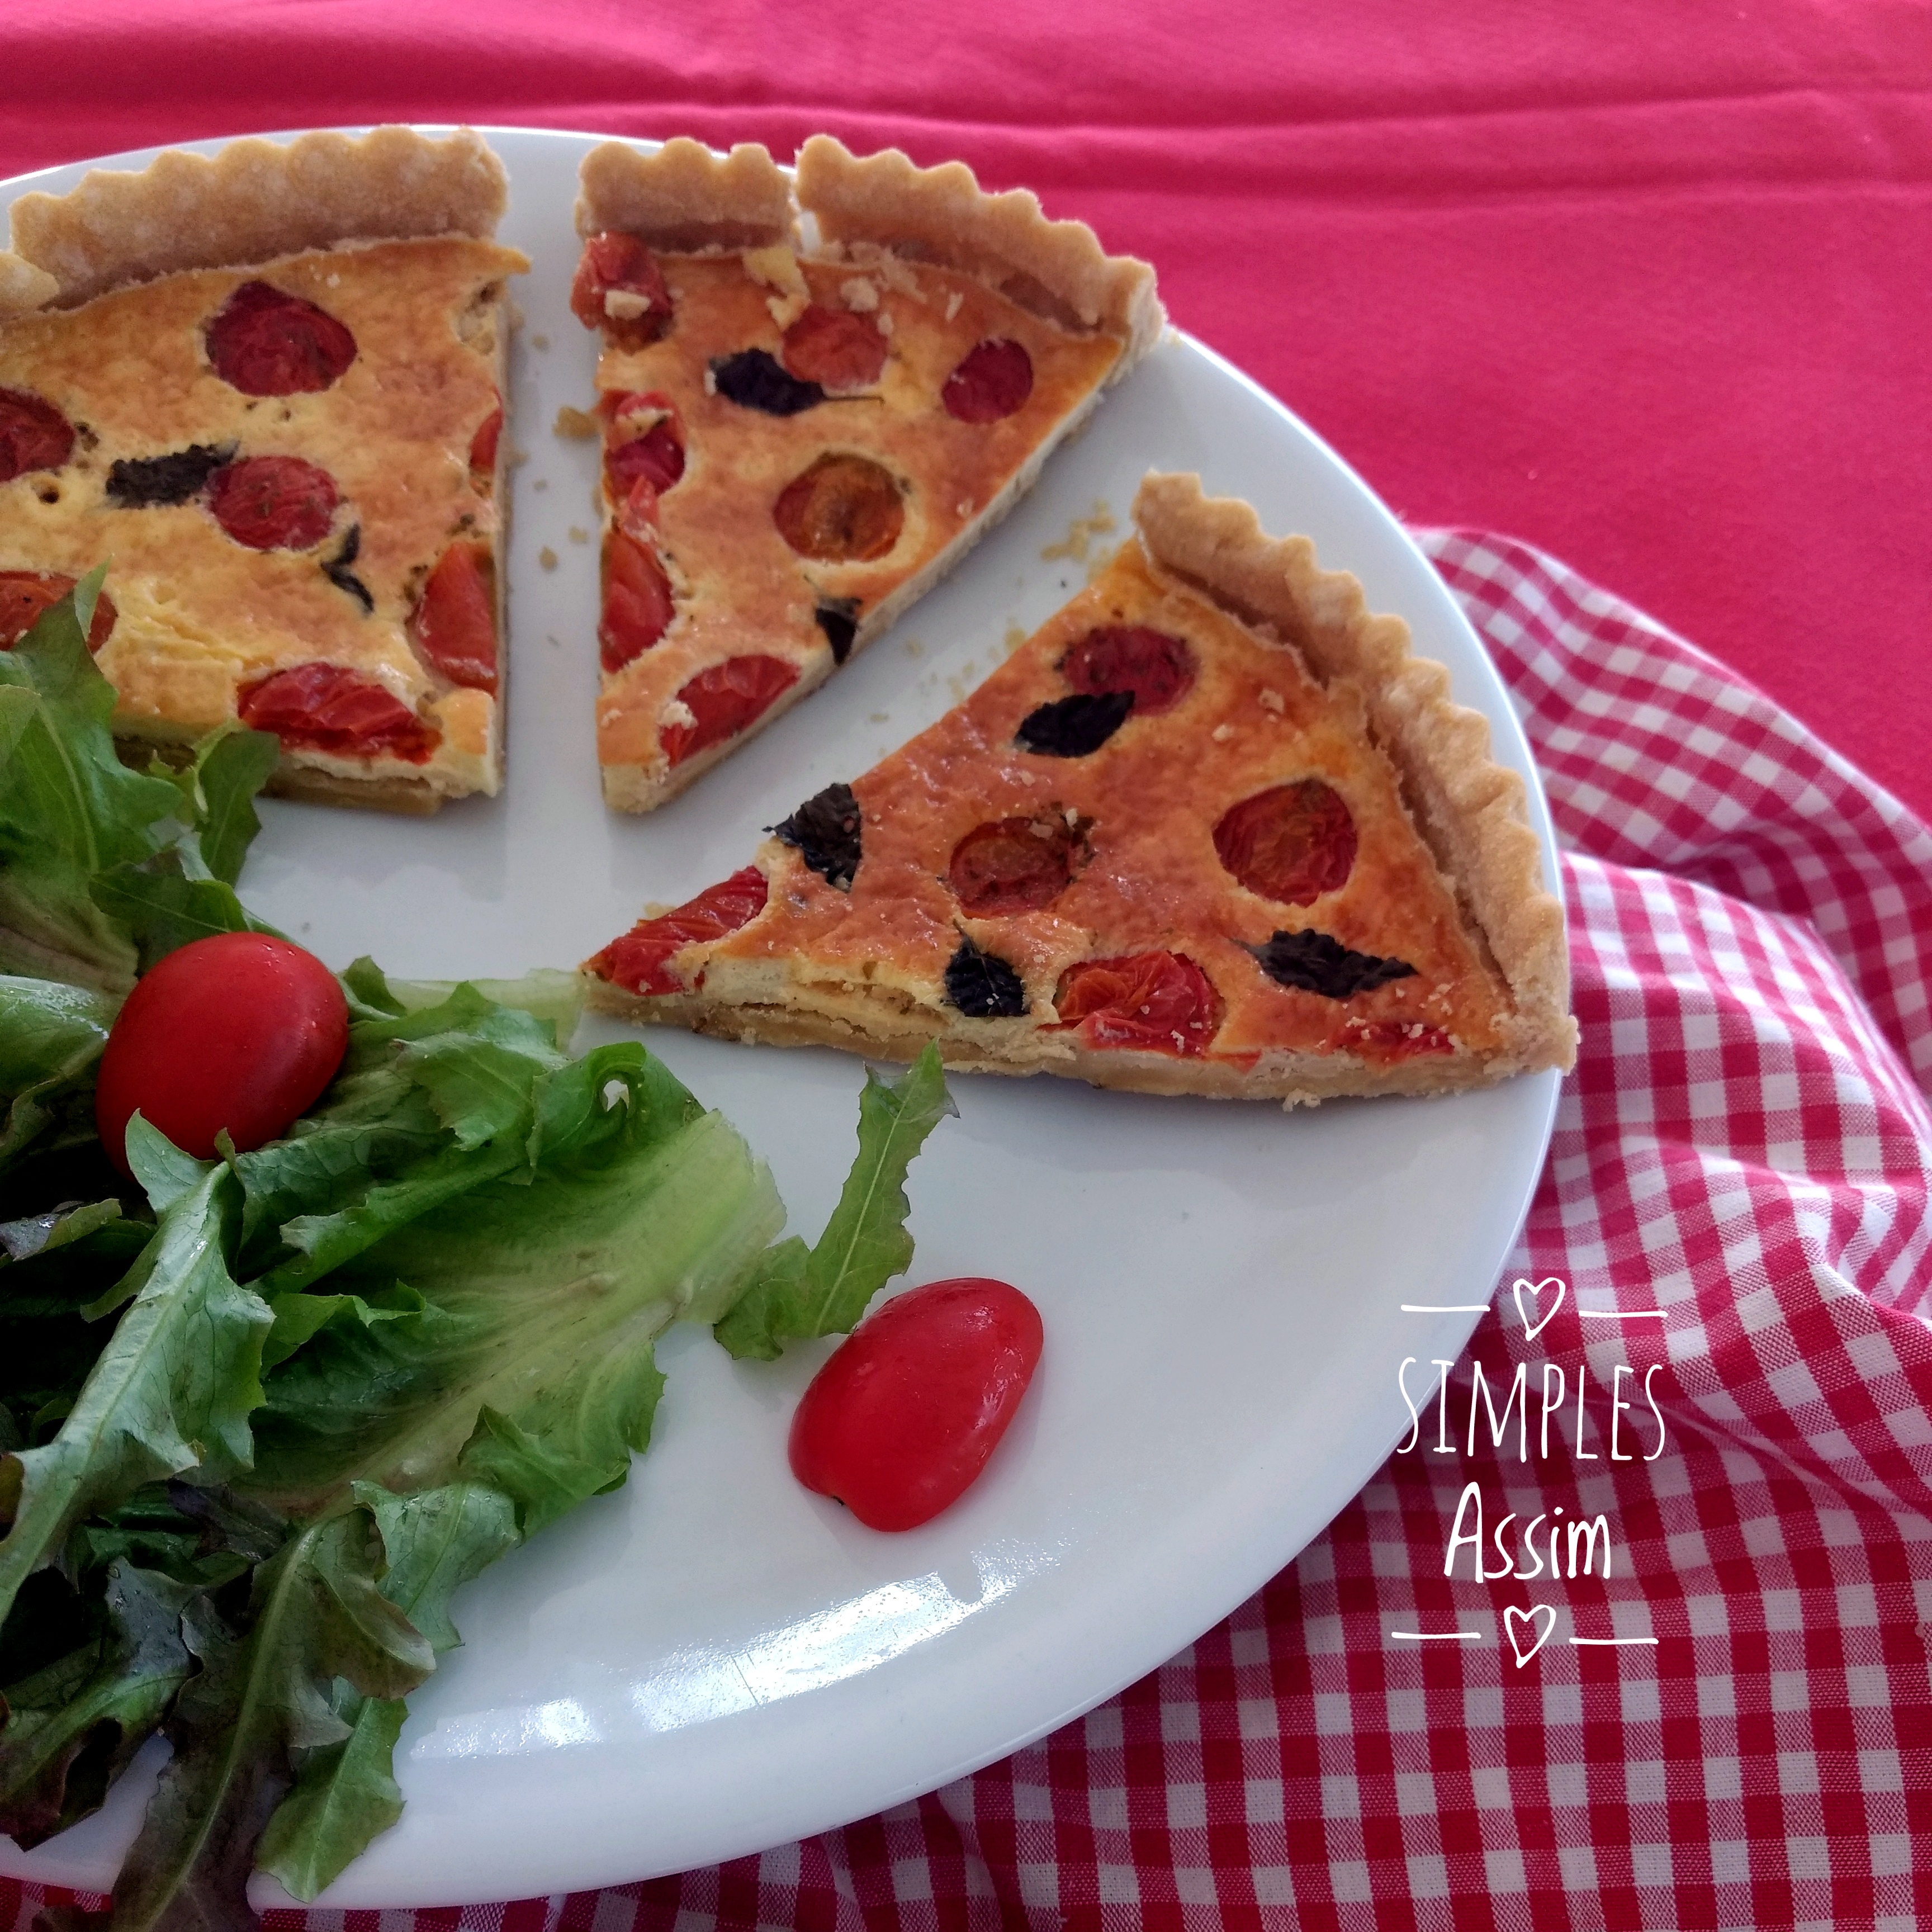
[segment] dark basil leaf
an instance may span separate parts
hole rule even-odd
[[[1134,706],[1134,694],[1131,690],[1093,694],[1078,694],[1038,706],[1022,721],[1014,736],[1020,749],[1037,754],[1064,758],[1084,757],[1102,746],[1121,726]]]
[[[947,1000],[965,1016],[971,1018],[1017,1018],[1026,1012],[1028,1003],[1024,983],[1016,970],[1005,960],[977,946],[970,938],[963,936],[944,975]]]
[[[862,858],[862,812],[850,785],[837,782],[803,803],[782,822],[766,830],[799,850],[806,865],[840,890],[850,890]]]
[[[1262,946],[1247,948],[1269,977],[1285,987],[1310,992],[1337,1000],[1415,974],[1415,968],[1402,961],[1352,951],[1329,935],[1310,929],[1298,932],[1278,931]]]

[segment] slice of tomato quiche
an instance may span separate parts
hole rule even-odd
[[[586,964],[594,1002],[607,1010],[744,1040],[824,1043],[902,1060],[935,1039],[949,1064],[1016,1074],[1055,1072],[1112,1088],[1308,1102],[1345,1095],[1447,1093],[1573,1060],[1563,912],[1544,884],[1521,780],[1492,760],[1486,721],[1451,702],[1443,668],[1412,656],[1400,620],[1369,614],[1354,578],[1320,570],[1306,538],[1269,539],[1245,503],[1204,498],[1196,478],[1151,476],[1138,494],[1136,541],[960,705],[871,772],[801,803],[741,872],[669,914],[646,920]]]
[[[503,169],[473,132],[434,141],[391,127],[360,138],[313,134],[286,146],[244,140],[210,158],[170,152],[140,175],[94,170],[72,194],[22,196],[10,209],[12,253],[0,255],[0,646],[12,641],[81,574],[104,560],[111,569],[91,641],[118,695],[116,734],[132,748],[182,747],[230,718],[278,734],[284,751],[272,788],[286,794],[419,812],[502,783],[505,280],[528,262],[490,239],[506,200]]]
[[[1048,454],[1157,339],[1165,320],[1146,264],[1106,256],[1089,229],[1046,219],[1030,194],[984,194],[963,164],[922,171],[896,151],[858,160],[828,136],[806,143],[792,182],[763,148],[742,145],[723,158],[684,140],[646,154],[614,142],[586,158],[577,222],[586,241],[572,295],[576,314],[602,335],[596,416],[604,442],[598,757],[607,802],[636,812],[658,806],[823,682],[926,591],[1029,487]]]

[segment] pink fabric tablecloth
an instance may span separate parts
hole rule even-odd
[[[0,0],[0,174],[190,136],[392,119],[478,121],[769,143],[782,158],[820,128],[865,148],[898,142],[924,163],[963,158],[992,186],[1024,185],[1156,265],[1174,319],[1248,370],[1324,434],[1407,520],[1508,530],[1560,554],[1739,668],[1921,813],[1932,818],[1931,550],[1924,538],[1925,431],[1932,400],[1932,40],[1921,0],[1761,0],[1722,8],[1651,0],[1173,0],[1158,8],[1105,0],[994,9],[962,1],[824,0],[809,10],[734,0],[681,10],[610,1],[237,0],[214,10],[189,0]]]
[[[492,120],[792,144],[816,128],[1025,184],[1157,264],[1174,316],[1282,394],[1408,515],[1515,530],[1640,599],[1784,704],[1521,543],[1439,531],[1426,539],[1522,703],[1563,834],[1584,1048],[1525,1240],[1449,1390],[1450,1451],[1437,1452],[1434,1384],[1416,1372],[1419,1435],[1296,1564],[1190,1651],[1096,1712],[1000,1765],[880,1818],[726,1868],[598,1894],[396,1918],[484,1929],[1102,1924],[1604,1927],[1914,1926],[1932,1918],[1932,1242],[1931,834],[1806,726],[1932,811],[1922,446],[1932,394],[1932,38],[1916,5],[1774,3],[1738,14],[1621,7],[1177,6],[1154,16],[1074,3],[1024,20],[967,8],[709,7],[689,25],[611,4],[542,10],[490,1],[117,8],[92,0],[0,8],[0,170],[202,134],[388,118]],[[1526,1576],[1520,1535],[1602,1516],[1612,1574]],[[1500,1407],[1519,1364],[1534,1404],[1525,1458],[1468,1426],[1475,1363]],[[1472,1483],[1484,1502],[1486,1581],[1443,1564]],[[39,1902],[0,1880],[0,1928]]]

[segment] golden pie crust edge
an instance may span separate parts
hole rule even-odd
[[[790,182],[761,144],[741,142],[722,157],[694,140],[678,136],[648,154],[617,140],[602,142],[580,164],[574,222],[580,236],[616,230],[635,235],[656,251],[691,254],[710,247],[756,248],[796,241],[796,214]]]
[[[188,269],[248,267],[342,243],[460,236],[491,240],[507,203],[507,177],[502,164],[472,129],[434,140],[404,127],[384,126],[358,138],[327,130],[306,134],[284,146],[255,136],[230,142],[213,157],[168,150],[140,172],[94,169],[66,196],[31,193],[16,199],[10,212],[11,253],[0,253],[0,315],[46,307],[74,308],[114,288]]]
[[[1371,614],[1354,575],[1320,569],[1306,537],[1268,538],[1252,508],[1241,500],[1206,497],[1197,476],[1148,473],[1137,493],[1132,512],[1153,563],[1247,625],[1294,646],[1322,684],[1353,683],[1364,700],[1372,740],[1395,766],[1416,825],[1508,986],[1516,1010],[1503,1021],[1504,1043],[1490,1058],[1495,1077],[1555,1066],[1567,1072],[1574,1064],[1578,1030],[1569,1010],[1569,964],[1562,904],[1543,884],[1540,845],[1528,824],[1524,782],[1492,758],[1488,721],[1450,699],[1446,668],[1410,652],[1408,626],[1399,618]]]
[[[1114,334],[1126,345],[1118,369],[1130,365],[1157,341],[1166,321],[1150,265],[1133,257],[1108,256],[1091,228],[1076,220],[1048,220],[1036,195],[1024,188],[988,194],[964,163],[956,161],[924,170],[896,148],[858,158],[832,136],[812,136],[799,152],[796,171],[798,202],[814,220],[824,242],[845,247],[864,243],[974,274],[1017,304],[1062,326]]]

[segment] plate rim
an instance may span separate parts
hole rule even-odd
[[[1194,1625],[1192,1610],[1169,1620],[1190,1624],[1190,1631],[1150,1662],[1143,1659],[1093,1690],[1088,1686],[1001,1742],[950,1754],[939,1769],[902,1778],[861,1810],[840,1809],[838,1820],[823,1819],[776,1836],[762,1829],[714,1856],[722,1860],[868,1815],[999,1761],[1106,1702],[1231,1613],[1314,1542],[1385,1460],[1401,1433],[1399,1429],[1364,1473],[1337,1475],[1329,1465],[1320,1521],[1294,1549],[1284,1552],[1270,1544],[1235,1570],[1248,1580],[1238,1595],[1205,1625]],[[1169,324],[1170,336],[1270,414],[1282,418],[1314,446],[1334,472],[1358,493],[1441,592],[1438,616],[1446,616],[1460,632],[1465,648],[1486,670],[1492,699],[1499,698],[1508,721],[1503,728],[1490,704],[1493,753],[1525,778],[1528,818],[1539,840],[1546,887],[1562,901],[1565,887],[1555,829],[1540,776],[1501,675],[1467,616],[1410,532],[1352,466],[1288,406],[1216,350]],[[64,191],[92,170],[140,168],[165,151],[213,153],[242,138],[290,140],[308,129],[202,137],[60,163],[0,182],[0,203],[30,192]],[[420,1892],[390,1881],[372,1894],[357,1887],[356,1865],[316,1902],[318,1909],[467,1904],[512,1896],[496,1883],[470,1893],[441,1882]],[[500,139],[535,140],[579,151],[610,139],[648,150],[662,144],[651,139],[568,129],[481,123],[368,124],[345,125],[334,130],[356,135],[378,124],[410,124],[432,136],[471,125],[504,162],[514,193],[515,168],[497,146]],[[1519,1240],[1548,1156],[1559,1096],[1561,1076],[1550,1072],[1520,1078],[1544,1088],[1536,1137],[1539,1148],[1512,1201],[1509,1238],[1501,1245],[1499,1268]],[[58,1855],[58,1838],[32,1853],[22,1853],[10,1839],[0,1839],[0,1875],[99,1890],[100,1866],[82,1872]],[[1439,1318],[1418,1336],[1453,1358],[1459,1354],[1482,1318],[1480,1312]],[[531,1886],[530,1889],[585,1889],[638,1880],[636,1865],[621,1862],[605,1871]],[[258,1872],[254,1882],[258,1906],[295,1904]],[[692,1860],[655,1865],[646,1876],[692,1868]],[[532,1777],[543,1776],[542,1762],[524,1759]]]

